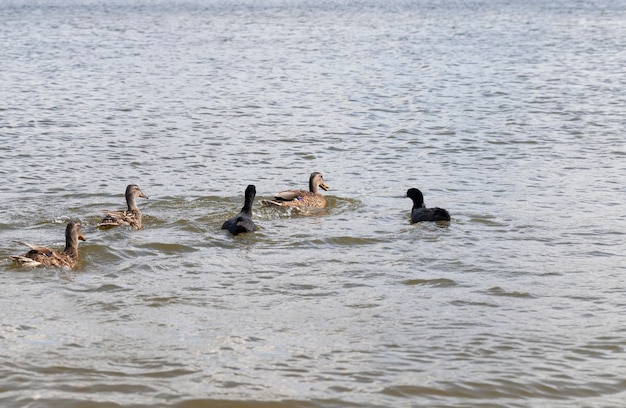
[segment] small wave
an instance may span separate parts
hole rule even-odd
[[[69,287],[65,289],[72,292],[85,293],[105,292],[124,291],[130,291],[131,289],[126,288],[113,284],[106,284],[93,288],[81,289]]]
[[[405,280],[403,284],[411,286],[416,285],[422,285],[443,288],[459,286],[454,280],[443,278],[439,278],[435,279],[413,279]]]
[[[493,287],[487,290],[488,294],[496,296],[512,297],[519,298],[535,298],[535,296],[527,292],[509,291],[507,291],[500,287]]]

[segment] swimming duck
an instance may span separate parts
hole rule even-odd
[[[318,172],[314,172],[310,175],[309,182],[309,191],[301,190],[288,190],[277,193],[274,197],[274,200],[264,200],[262,204],[267,205],[290,207],[309,207],[324,208],[326,205],[326,199],[319,191],[319,187],[328,192],[329,187],[324,181],[322,174]]]
[[[406,197],[411,198],[413,202],[413,205],[411,213],[411,219],[412,223],[416,223],[424,221],[450,221],[450,216],[447,210],[438,207],[426,208],[425,206],[422,192],[416,188],[411,188],[407,190]]]
[[[80,229],[80,223],[72,221],[68,223],[65,233],[66,241],[65,249],[60,252],[44,247],[23,242],[18,242],[32,249],[23,255],[15,256],[10,257],[23,266],[35,267],[38,266],[53,266],[74,268],[77,264],[78,260],[78,240],[86,240],[83,236]]]
[[[224,222],[221,229],[226,229],[234,235],[246,232],[251,232],[256,230],[256,226],[252,220],[252,209],[253,203],[256,193],[256,189],[254,185],[248,185],[245,191],[245,200],[244,205],[240,213]]]
[[[142,226],[142,215],[136,203],[136,197],[148,199],[147,195],[144,195],[138,186],[134,184],[129,184],[126,189],[125,196],[128,208],[126,211],[104,211],[106,214],[100,223],[97,224],[98,227],[110,227],[120,225],[128,225],[136,229],[140,229]]]

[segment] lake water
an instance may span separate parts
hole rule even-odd
[[[200,1],[4,0],[0,5],[0,200],[0,406],[11,407],[470,407],[622,407],[626,400],[626,92],[626,1],[312,1]],[[71,219],[81,220],[86,241],[80,245],[78,269],[21,269],[7,257],[26,251],[16,240],[62,248],[64,225]],[[328,209],[307,216],[261,207],[258,201],[286,188],[305,187],[312,171],[322,172],[328,185]],[[96,229],[102,210],[124,209],[124,187],[136,182],[151,199],[138,201],[144,215],[144,229]],[[444,207],[453,215],[449,225],[409,225],[410,200],[403,196],[410,186],[422,189],[427,205]],[[234,237],[219,229],[223,221],[241,210],[244,188],[255,183],[258,194],[253,212],[259,231]]]

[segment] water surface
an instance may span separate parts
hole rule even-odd
[[[626,398],[625,214],[624,207],[625,162],[626,10],[625,2],[433,2],[187,1],[8,1],[0,4],[0,94],[5,95],[0,106],[0,239],[0,310],[0,400],[3,406],[161,406],[274,407],[507,406],[621,406]],[[219,229],[223,221],[241,210],[245,185],[256,184],[259,200],[290,186],[304,188],[312,171],[321,171],[330,187],[328,209],[307,216],[254,206],[256,233],[233,237]],[[24,252],[19,240],[62,248],[64,224],[78,218],[88,241],[81,244],[78,269],[19,269],[7,256]],[[123,189],[136,182],[151,199],[138,202],[144,213],[144,230],[97,230],[102,211],[124,208]],[[410,200],[403,197],[409,186],[422,189],[427,205],[447,208],[453,216],[449,225],[409,225]]]

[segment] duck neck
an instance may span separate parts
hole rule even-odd
[[[72,235],[68,235],[67,237],[66,235],[66,245],[64,251],[65,254],[72,256],[76,256],[78,253],[78,237]]]
[[[420,208],[426,208],[424,203],[423,200],[413,199],[413,210]]]
[[[129,212],[139,212],[139,209],[136,203],[136,199],[135,195],[131,195],[126,197],[128,209]]]
[[[315,181],[313,178],[309,180],[309,191],[312,193],[317,194],[319,193],[318,186],[314,181]]]
[[[251,216],[254,197],[254,195],[246,195],[244,205],[241,211],[241,213],[243,213],[249,216]]]

